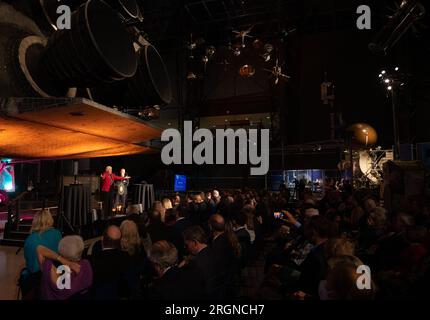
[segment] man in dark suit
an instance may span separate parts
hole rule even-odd
[[[186,229],[191,226],[191,224],[190,220],[186,217],[187,213],[187,212],[186,208],[180,207],[179,206],[176,210],[177,216],[176,222],[175,222],[174,226],[176,230],[177,230],[179,234],[183,234]]]
[[[331,222],[324,217],[320,216],[312,216],[307,222],[304,228],[305,236],[314,246],[300,266],[300,270],[301,272],[299,280],[299,286],[300,290],[310,295],[317,296],[320,281],[325,279],[327,268],[327,262],[324,253],[324,244],[333,234],[333,226]]]
[[[204,194],[198,194],[194,195],[193,204],[191,208],[190,216],[190,220],[193,225],[199,225],[203,227],[203,228],[206,227],[209,216],[209,211],[206,203],[204,200]]]
[[[130,285],[134,287],[138,284],[138,279],[129,279],[128,274],[131,269],[131,259],[127,252],[120,250],[121,231],[117,226],[113,225],[107,228],[102,239],[102,250],[98,252],[94,252],[90,257],[90,261],[93,269],[94,279],[93,291],[95,299],[118,299],[121,295],[121,290]],[[131,288],[125,289],[130,292]]]
[[[240,264],[242,268],[246,265],[248,257],[250,251],[251,241],[250,235],[246,228],[246,217],[244,213],[240,212],[233,216],[233,225],[235,233],[238,239],[239,243],[241,247],[241,253]]]
[[[167,226],[163,223],[161,217],[161,213],[158,211],[153,209],[150,211],[149,218],[149,224],[147,228],[147,230],[153,243],[159,241],[163,240],[167,240],[169,235],[168,232]]]
[[[185,245],[189,253],[192,255],[188,265],[191,269],[195,270],[195,277],[201,277],[203,283],[205,296],[206,299],[217,299],[222,297],[223,291],[223,287],[222,285],[224,273],[216,268],[216,258],[212,250],[207,246],[207,237],[203,229],[199,226],[192,226],[184,231],[184,237]]]
[[[178,261],[182,261],[184,254],[184,241],[182,233],[175,227],[177,219],[177,213],[176,209],[168,209],[166,210],[165,219],[165,226],[166,224],[167,232],[168,236],[166,240],[171,243],[175,246],[178,252]]]
[[[187,267],[179,268],[177,266],[178,259],[177,255],[177,251],[174,245],[166,241],[160,241],[153,244],[149,257],[153,265],[155,271],[158,276],[149,290],[148,298],[156,300],[193,300],[202,298],[203,287],[200,279],[196,277],[192,269]]]
[[[240,252],[240,245],[235,234],[232,232],[227,233],[224,218],[218,214],[213,214],[209,220],[209,226],[211,234],[211,245],[210,247],[215,257],[215,263],[216,267],[222,274],[221,278],[223,279],[222,283],[224,286],[224,293],[227,297],[231,297],[235,290],[235,278],[238,272]]]

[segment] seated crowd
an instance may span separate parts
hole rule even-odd
[[[369,299],[418,298],[426,295],[425,289],[430,281],[429,229],[430,213],[422,200],[413,198],[400,212],[387,212],[370,192],[341,192],[335,189],[326,191],[319,202],[309,190],[302,191],[299,201],[290,201],[289,190],[273,193],[244,190],[216,191],[175,197],[155,202],[148,213],[128,215],[119,226],[109,225],[100,239],[94,241],[86,249],[82,238],[76,235],[61,237],[61,233],[53,227],[53,220],[48,210],[38,213],[33,222],[32,233],[26,240],[24,250],[26,267],[21,274],[20,285],[24,299],[142,299],[175,300],[264,299]],[[247,268],[252,267],[257,259],[264,259],[265,263],[261,270],[263,280],[256,284],[252,294],[244,295],[242,289]],[[70,272],[70,285],[65,289],[64,280],[57,271],[58,266],[65,266]],[[371,277],[367,280],[362,277],[363,266],[369,267]]]

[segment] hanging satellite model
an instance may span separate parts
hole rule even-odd
[[[241,46],[238,42],[237,44],[234,44],[232,48],[233,54],[233,55],[237,57],[241,55]]]
[[[207,47],[205,51],[205,55],[210,59],[211,58],[215,55],[216,49],[214,46],[211,45]]]
[[[249,29],[245,30],[238,31],[236,30],[231,31],[236,34],[235,38],[241,38],[241,47],[244,48],[246,47],[245,40],[246,36],[247,37],[251,38],[252,36],[248,34],[250,33],[252,28],[253,28],[253,24]]]
[[[265,62],[268,62],[271,58],[271,54],[274,48],[272,44],[268,43],[264,45],[264,52],[261,56]]]
[[[264,68],[262,69],[271,73],[271,77],[275,79],[274,84],[276,85],[278,84],[280,79],[287,80],[291,78],[287,75],[282,73],[282,68],[279,64],[279,61],[280,60],[276,59],[276,63],[274,67],[271,69]]]
[[[246,64],[242,66],[241,66],[239,70],[239,74],[243,77],[248,78],[254,76],[255,72],[255,68],[252,65]]]

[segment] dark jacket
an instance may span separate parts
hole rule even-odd
[[[92,266],[94,278],[94,283],[93,288],[95,299],[118,299],[121,295],[121,288],[127,287],[130,283],[133,287],[135,282],[138,282],[138,279],[130,279],[130,273],[133,268],[131,257],[124,251],[117,249],[108,249],[94,253],[90,257],[90,262]]]
[[[300,290],[306,293],[311,295],[318,296],[318,292],[319,284],[321,280],[325,279],[326,274],[327,266],[326,260],[324,254],[324,244],[320,244],[312,249],[309,253],[306,258],[300,266],[301,274],[299,280],[299,284]]]
[[[178,233],[182,235],[185,230],[189,227],[191,226],[191,224],[190,220],[184,217],[185,218],[179,218],[176,222],[174,226]]]
[[[250,251],[251,241],[250,235],[246,228],[242,228],[235,231],[235,232],[241,247],[241,253],[240,262],[242,268],[246,265],[248,257]]]
[[[160,221],[156,221],[152,223],[147,227],[147,232],[149,233],[152,243],[163,240],[168,240],[168,229],[166,225]]]
[[[223,279],[224,273],[216,268],[216,258],[211,248],[207,247],[200,251],[197,255],[193,257],[189,264],[189,268],[193,269],[196,277],[200,277],[202,283],[204,288],[204,299],[217,299],[222,297],[224,288],[223,285]]]
[[[232,286],[234,286],[235,276],[237,275],[239,268],[239,261],[234,252],[234,250],[225,232],[213,240],[210,247],[215,257],[215,266],[219,273],[219,280],[224,288],[224,295],[232,293],[231,290]]]
[[[187,267],[180,268],[176,267],[172,267],[166,271],[162,277],[154,281],[153,285],[149,291],[149,298],[155,300],[197,300],[202,298],[203,286],[199,278],[196,277],[192,269]]]

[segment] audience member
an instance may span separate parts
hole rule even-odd
[[[83,239],[79,236],[65,236],[59,243],[58,250],[58,254],[50,249],[40,245],[37,248],[38,257],[42,272],[41,291],[41,298],[45,300],[63,300],[73,298],[80,299],[82,295],[86,294],[91,286],[93,281],[93,272],[89,261],[85,259],[81,260],[84,244]],[[59,278],[70,271],[70,278],[63,281]]]

